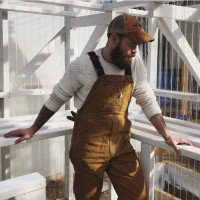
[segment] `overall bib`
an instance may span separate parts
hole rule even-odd
[[[95,53],[90,51],[89,55],[98,74],[98,79],[94,84],[82,107],[78,110],[73,131],[70,153],[70,157],[74,167],[75,172],[74,183],[74,191],[76,200],[99,200],[102,188],[104,171],[106,171],[117,193],[119,200],[146,200],[146,189],[143,175],[140,164],[133,148],[130,143],[131,131],[130,133],[131,121],[127,118],[128,114],[128,108],[133,92],[133,80],[131,74],[131,70],[126,70],[126,75],[105,75],[102,67]]]

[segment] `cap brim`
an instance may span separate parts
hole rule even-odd
[[[144,31],[138,31],[136,32],[137,31],[128,33],[128,37],[136,44],[143,44],[149,42],[151,42],[155,40],[154,38]]]

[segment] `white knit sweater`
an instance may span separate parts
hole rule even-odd
[[[70,98],[74,96],[74,103],[76,108],[80,109],[89,93],[93,85],[97,79],[97,74],[89,57],[87,54],[78,57],[75,61],[73,61],[58,84],[54,85],[53,92],[50,97],[45,104],[47,108],[55,112],[59,110],[62,105],[66,102],[70,100]],[[133,95],[136,99],[136,103],[140,105],[147,118],[150,119],[154,115],[161,112],[153,92],[148,83],[146,77],[145,69],[143,63],[137,55],[133,60],[132,65],[132,75],[134,82],[134,91]],[[106,62],[102,56],[102,49],[99,49],[94,52],[99,56],[100,62],[103,68],[106,75],[123,75],[125,74],[124,70],[119,69],[111,63]]]

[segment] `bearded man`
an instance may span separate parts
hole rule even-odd
[[[70,157],[75,170],[74,189],[76,200],[99,200],[103,182],[103,175],[106,170],[120,200],[143,200],[147,199],[144,179],[140,164],[133,148],[130,143],[131,133],[130,131],[131,123],[128,119],[128,107],[132,96],[136,98],[136,103],[140,105],[146,116],[164,138],[167,144],[171,145],[177,153],[180,153],[177,144],[182,143],[192,145],[189,141],[171,135],[166,127],[161,111],[157,103],[154,95],[146,80],[145,71],[143,64],[137,54],[137,45],[155,40],[151,36],[144,31],[139,21],[133,16],[126,14],[122,14],[113,19],[108,28],[108,41],[106,47],[87,54],[80,57],[73,61],[60,82],[54,87],[53,92],[48,100],[43,107],[33,125],[27,129],[20,129],[6,134],[5,137],[17,135],[23,136],[16,141],[16,144],[33,136],[60,107],[74,95],[75,107],[78,109],[73,130],[70,153]]]

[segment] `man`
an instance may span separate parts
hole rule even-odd
[[[140,105],[146,116],[164,138],[167,144],[171,145],[177,153],[180,153],[177,144],[186,144],[191,145],[191,143],[182,138],[172,136],[167,129],[160,109],[157,103],[154,95],[146,80],[144,67],[140,59],[136,56],[137,50],[137,45],[155,40],[150,35],[145,32],[136,18],[130,15],[122,14],[115,18],[110,24],[108,30],[108,41],[106,47],[79,57],[70,66],[61,81],[55,86],[52,94],[41,110],[35,122],[30,128],[13,131],[4,136],[7,137],[17,135],[23,136],[15,141],[18,143],[33,136],[56,111],[67,101],[74,95],[75,105],[78,110],[75,121],[72,138],[70,153],[70,157],[75,169],[74,191],[77,200],[99,200],[103,182],[103,175],[106,170],[111,180],[120,200],[142,200],[147,199],[144,180],[140,164],[130,143],[131,132],[130,131],[131,123],[128,119],[128,107],[132,96],[136,97],[136,102]]]

